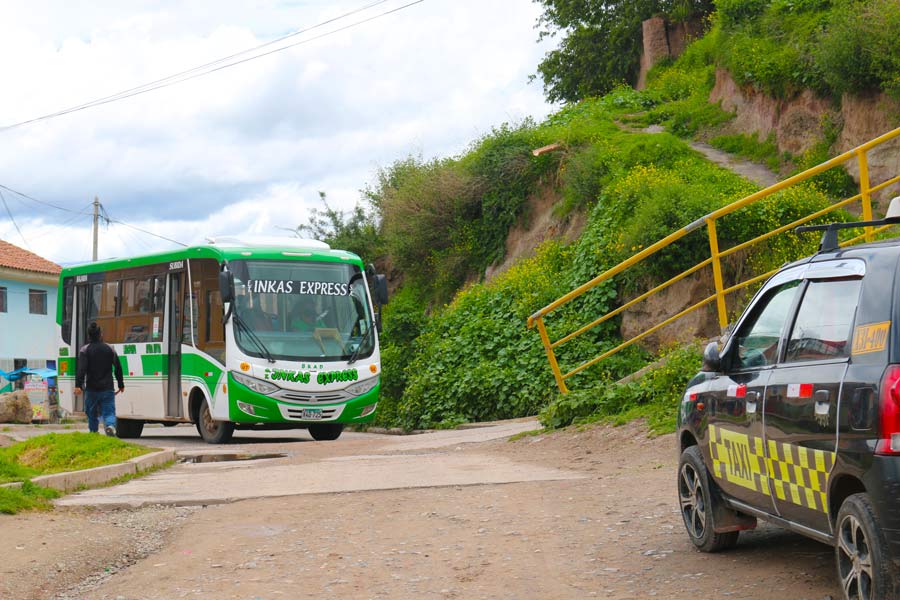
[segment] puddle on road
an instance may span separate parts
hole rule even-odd
[[[289,456],[285,453],[253,454],[239,454],[234,453],[230,454],[206,454],[200,455],[180,456],[177,462],[182,463],[196,464],[201,463],[228,462],[245,461],[279,458],[283,458]]]

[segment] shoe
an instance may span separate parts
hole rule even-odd
[[[111,426],[107,426],[106,428],[105,426],[105,432],[106,436],[115,437],[116,437],[116,430],[115,428]]]

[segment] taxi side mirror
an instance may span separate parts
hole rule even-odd
[[[703,354],[703,357],[701,370],[708,372],[716,372],[720,371],[722,362],[717,343],[712,341],[706,348]]]

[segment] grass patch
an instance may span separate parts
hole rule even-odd
[[[536,429],[518,433],[512,436],[507,441],[512,442],[528,437],[535,437],[546,433],[546,429]]]
[[[127,443],[115,438],[88,433],[74,432],[76,433],[42,435],[0,450],[0,483],[22,481],[35,476],[70,471],[82,470],[122,462],[149,453],[152,449]]]
[[[771,170],[777,172],[781,165],[781,157],[776,143],[774,134],[770,135],[765,141],[760,141],[756,135],[738,134],[736,135],[723,135],[712,138],[709,143],[714,147],[724,151],[765,165]]]
[[[62,493],[52,489],[39,487],[26,480],[20,488],[0,488],[0,514],[14,514],[27,510],[52,510],[51,500],[60,497]]]

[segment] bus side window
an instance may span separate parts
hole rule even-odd
[[[118,320],[118,341],[126,343],[145,342],[149,341],[150,333],[149,298],[150,279],[127,279],[122,282],[121,287],[122,293],[121,314]]]
[[[151,322],[150,341],[161,341],[163,337],[163,333],[165,326],[165,317],[166,275],[159,275],[152,278],[153,284],[153,297],[151,313]]]
[[[72,344],[73,303],[75,293],[74,278],[70,277],[65,279],[64,284],[63,308],[62,337],[66,345]]]

